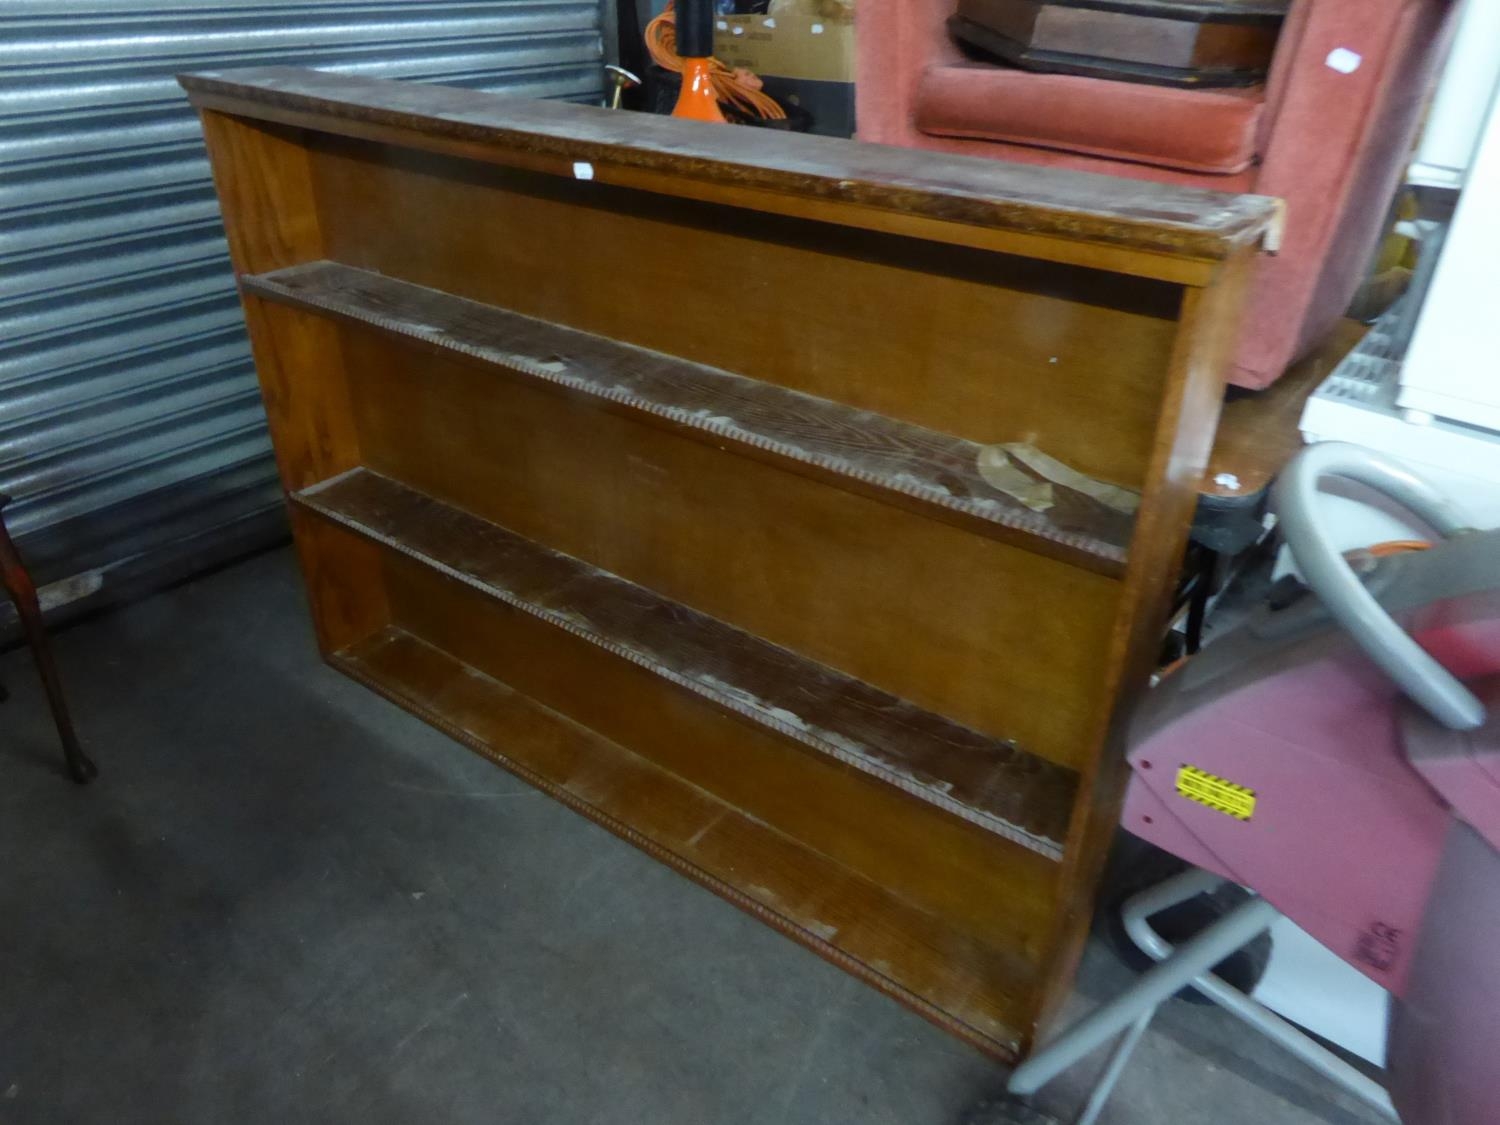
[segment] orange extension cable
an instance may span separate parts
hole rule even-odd
[[[1393,540],[1378,543],[1366,548],[1367,553],[1374,558],[1382,558],[1397,554],[1415,551],[1424,551],[1432,548],[1432,543],[1422,540]]]
[[[786,114],[778,103],[763,92],[761,80],[754,73],[742,68],[731,69],[716,59],[708,59],[709,80],[719,101],[730,104],[746,115],[773,120],[785,119]],[[677,54],[675,3],[669,0],[666,10],[648,24],[644,34],[645,43],[653,62],[665,69],[680,74],[684,71],[684,60]]]

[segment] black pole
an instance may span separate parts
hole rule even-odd
[[[678,56],[685,58],[707,58],[713,56],[713,35],[714,23],[713,0],[676,0],[676,44]]]

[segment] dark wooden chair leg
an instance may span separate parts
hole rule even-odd
[[[48,698],[50,708],[62,745],[69,773],[80,785],[97,777],[98,769],[83,751],[73,727],[33,583],[17,551],[0,514],[0,578],[16,608]],[[0,493],[0,513],[9,502],[10,498]]]

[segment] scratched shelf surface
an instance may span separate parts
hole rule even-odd
[[[356,469],[294,495],[294,502],[373,542],[399,552],[499,600],[603,648],[766,728],[1040,854],[1059,858],[1078,779],[1074,773],[1005,742],[990,738],[566,555],[556,552],[366,469]]]
[[[655,175],[663,189],[688,194],[692,184],[797,196],[872,211],[1203,259],[1218,259],[1260,239],[1277,217],[1273,199],[1044,167],[770,130],[735,130],[647,114],[629,114],[560,102],[496,97],[476,91],[275,66],[185,74],[178,79],[198,106],[311,125],[319,130],[396,139],[418,146],[461,145],[465,153],[524,164],[539,160],[586,163],[591,177],[607,182],[618,173]]]
[[[792,465],[905,504],[915,501],[1005,540],[1114,575],[1123,569],[1132,520],[1079,493],[1057,488],[1058,504],[1048,512],[1035,511],[987,482],[978,471],[980,444],[846,405],[338,263],[321,261],[242,279],[243,289],[257,296],[331,316],[593,398],[713,441]]]

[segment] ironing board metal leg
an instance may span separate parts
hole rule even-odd
[[[1180,947],[1175,954],[1146,972],[1134,985],[1089,1014],[1026,1061],[1011,1074],[1007,1089],[1012,1093],[1023,1097],[1034,1093],[1079,1060],[1100,1047],[1220,961],[1264,931],[1278,915],[1274,908],[1257,896],[1231,911]]]
[[[1257,1001],[1209,972],[1188,983],[1195,989],[1393,1121],[1399,1120],[1385,1088]],[[1132,897],[1121,909],[1125,929],[1138,948],[1160,963],[1172,958],[1175,949],[1150,926],[1148,918],[1203,891],[1211,891],[1224,880],[1196,868]],[[1271,922],[1282,916],[1277,911]],[[1195,880],[1189,876],[1206,876]]]
[[[1148,1027],[1157,1010],[1153,1008],[1140,1016],[1120,1037],[1112,1049],[1104,1070],[1096,1081],[1083,1108],[1075,1119],[1074,1125],[1094,1125],[1118,1082],[1136,1046]]]
[[[1211,894],[1229,881],[1223,877],[1199,867],[1189,867],[1179,874],[1137,893],[1127,900],[1120,909],[1127,930],[1140,948],[1155,960],[1161,961],[1173,951],[1173,946],[1160,940],[1145,922],[1147,918],[1204,894]],[[1140,929],[1143,925],[1157,947],[1165,952],[1154,952],[1146,945],[1141,945]]]

